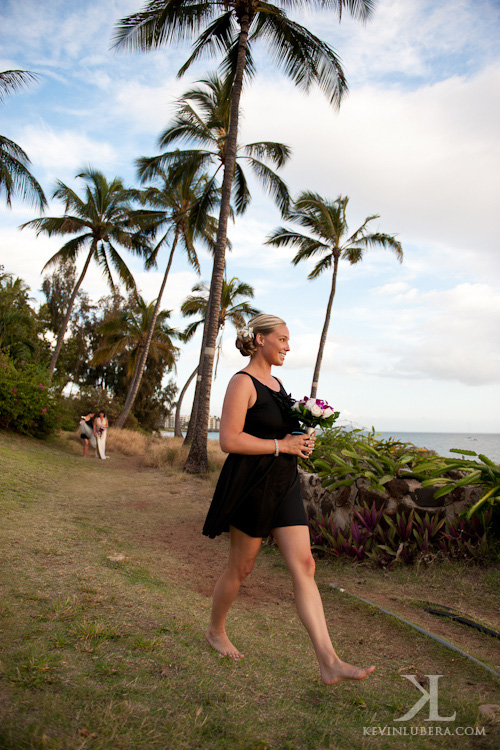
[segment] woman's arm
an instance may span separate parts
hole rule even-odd
[[[230,380],[225,396],[221,418],[220,429],[220,445],[223,452],[251,455],[275,454],[275,439],[262,439],[249,434],[243,431],[247,410],[256,402],[256,394],[255,387],[249,377],[237,374]],[[311,444],[306,445],[307,435],[288,435],[277,441],[280,453],[288,453],[307,458],[312,450]]]

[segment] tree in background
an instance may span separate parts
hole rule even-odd
[[[89,168],[76,176],[85,182],[83,198],[59,180],[53,197],[65,202],[64,216],[39,218],[25,223],[20,228],[34,228],[37,235],[44,233],[49,236],[71,234],[78,235],[66,243],[45,265],[44,269],[63,261],[75,261],[82,250],[88,250],[84,266],[71,294],[66,312],[63,318],[49,366],[49,378],[53,376],[77,295],[92,259],[100,266],[111,288],[115,288],[111,268],[115,269],[120,279],[128,289],[135,288],[134,278],[115,246],[120,245],[133,253],[144,256],[151,250],[149,235],[153,213],[143,209],[135,210],[132,205],[130,193],[124,187],[120,178],[114,178],[110,183],[100,171]]]
[[[166,268],[150,321],[150,325],[137,367],[132,378],[123,409],[114,426],[123,427],[137,396],[153,337],[157,318],[160,313],[160,306],[178,243],[184,250],[192,267],[199,273],[200,267],[194,244],[195,240],[201,242],[213,251],[217,222],[208,212],[218,200],[217,190],[212,188],[204,206],[206,212],[196,225],[192,218],[192,210],[205,188],[205,175],[197,173],[185,172],[173,180],[170,171],[165,172],[160,166],[148,172],[159,182],[159,186],[151,186],[141,191],[134,191],[134,195],[143,204],[153,207],[156,213],[155,230],[162,235],[146,259],[146,268],[156,267],[159,253],[167,243],[171,243]]]
[[[18,144],[4,136],[0,136],[0,194],[4,193],[7,206],[11,207],[12,198],[17,197],[23,200],[30,202],[42,211],[46,207],[47,203],[43,190],[38,182],[31,173],[29,168],[31,163],[29,157]],[[38,76],[27,71],[21,70],[7,70],[0,73],[0,103],[4,101],[5,96],[37,80]]]
[[[182,150],[168,151],[153,157],[143,157],[137,160],[138,173],[145,180],[159,167],[169,166],[174,169],[173,178],[178,174],[184,174],[188,169],[193,175],[203,170],[208,176],[205,189],[199,198],[200,221],[206,212],[205,203],[210,201],[210,196],[215,186],[219,185],[217,178],[223,169],[226,160],[227,144],[230,122],[230,79],[223,80],[214,73],[199,81],[199,85],[184,93],[176,102],[174,120],[158,139],[159,149],[182,143],[192,146]],[[290,148],[284,144],[275,142],[257,142],[237,147],[234,180],[232,188],[232,202],[238,214],[244,213],[251,200],[251,196],[242,163],[246,164],[272,197],[283,214],[288,208],[290,199],[287,186],[268,164],[280,169],[290,157]]]
[[[88,361],[93,332],[95,308],[86,293],[80,288],[75,299],[62,348],[59,356],[56,383],[61,392],[69,382],[78,384]],[[38,313],[40,324],[44,332],[49,360],[52,339],[57,337],[62,325],[76,281],[76,264],[70,259],[57,264],[52,273],[44,276],[41,286],[41,290],[45,297],[45,302],[41,304]]]
[[[145,429],[157,429],[169,412],[169,408],[162,406],[162,398],[170,404],[176,391],[175,385],[169,384],[166,391],[162,387],[162,381],[165,374],[175,368],[175,362],[180,350],[173,344],[173,339],[178,337],[178,331],[168,325],[171,311],[165,310],[160,311],[155,315],[155,302],[148,303],[136,293],[133,298],[133,304],[123,308],[116,314],[100,324],[97,330],[101,337],[99,348],[95,352],[90,365],[109,363],[114,360],[122,363],[126,375],[125,386],[136,379],[138,370],[141,365],[153,318],[154,322],[153,334],[150,339],[146,361],[145,380],[138,391],[142,398],[134,409],[135,416]]]
[[[339,60],[333,50],[304,27],[287,18],[286,11],[301,8],[333,9],[340,17],[346,8],[353,16],[367,18],[373,6],[373,0],[276,0],[276,4],[255,0],[226,0],[221,4],[206,0],[150,0],[141,11],[121,20],[116,35],[117,46],[146,50],[155,49],[165,44],[183,41],[201,31],[190,57],[179,72],[180,76],[203,54],[223,53],[222,69],[225,75],[231,77],[230,125],[227,137],[218,230],[205,326],[204,346],[200,363],[201,378],[197,427],[185,468],[188,472],[199,473],[208,471],[207,436],[213,363],[218,329],[218,321],[225,267],[225,255],[232,186],[236,161],[240,101],[244,76],[251,77],[255,72],[251,45],[259,38],[267,43],[273,59],[297,85],[308,91],[313,82],[319,85],[333,104],[339,104],[346,82]]]
[[[254,287],[234,277],[228,281],[224,280],[223,284],[219,317],[219,338],[217,344],[217,358],[216,371],[220,354],[224,329],[227,322],[231,323],[238,329],[244,327],[247,318],[251,318],[260,312],[246,300],[254,297]],[[181,306],[181,311],[184,316],[188,317],[201,316],[196,320],[191,322],[184,333],[184,340],[188,341],[203,322],[207,307],[209,295],[209,286],[205,283],[200,283],[193,286],[192,291],[197,293],[188,297]],[[197,367],[189,378],[182,390],[176,406],[175,431],[176,436],[182,437],[180,426],[180,413],[182,400],[190,384],[197,373]],[[190,443],[196,425],[190,421],[185,442]],[[195,395],[191,415],[196,412]]]
[[[335,295],[339,260],[344,259],[351,264],[359,263],[363,259],[365,250],[371,247],[377,247],[392,250],[401,263],[403,256],[403,252],[400,242],[392,235],[368,231],[368,225],[380,215],[368,216],[360,227],[350,235],[346,217],[346,208],[350,198],[341,196],[334,201],[330,201],[313,192],[305,191],[300,194],[290,210],[288,218],[308,231],[307,235],[285,227],[279,227],[271,233],[266,242],[277,247],[290,246],[299,249],[292,261],[293,265],[321,256],[308,277],[311,281],[321,275],[324,271],[332,270],[331,288],[314,371],[311,389],[311,398],[316,398],[320,370],[329,327],[333,300]]]
[[[0,265],[0,350],[10,357],[14,362],[38,360],[42,342],[38,335],[39,331],[38,316],[30,304],[29,287],[22,279],[4,271]]]

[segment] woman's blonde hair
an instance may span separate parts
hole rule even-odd
[[[284,325],[285,321],[277,316],[266,314],[260,314],[249,320],[246,327],[237,332],[237,336],[235,344],[243,356],[253,356],[257,350],[256,339],[256,334],[260,333],[264,335],[271,333],[273,329],[280,325]]]

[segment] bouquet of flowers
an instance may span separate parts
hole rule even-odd
[[[299,421],[307,434],[310,434],[316,426],[325,429],[331,427],[339,416],[340,412],[335,410],[325,401],[318,399],[310,398],[306,396],[302,400],[294,402],[292,406],[292,413]]]
[[[99,437],[100,439],[105,431],[105,428],[103,427],[99,427],[97,430]]]

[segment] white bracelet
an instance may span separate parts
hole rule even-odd
[[[274,456],[276,456],[276,458],[279,454],[279,450],[278,441],[275,437],[274,439],[275,447],[275,451]]]

